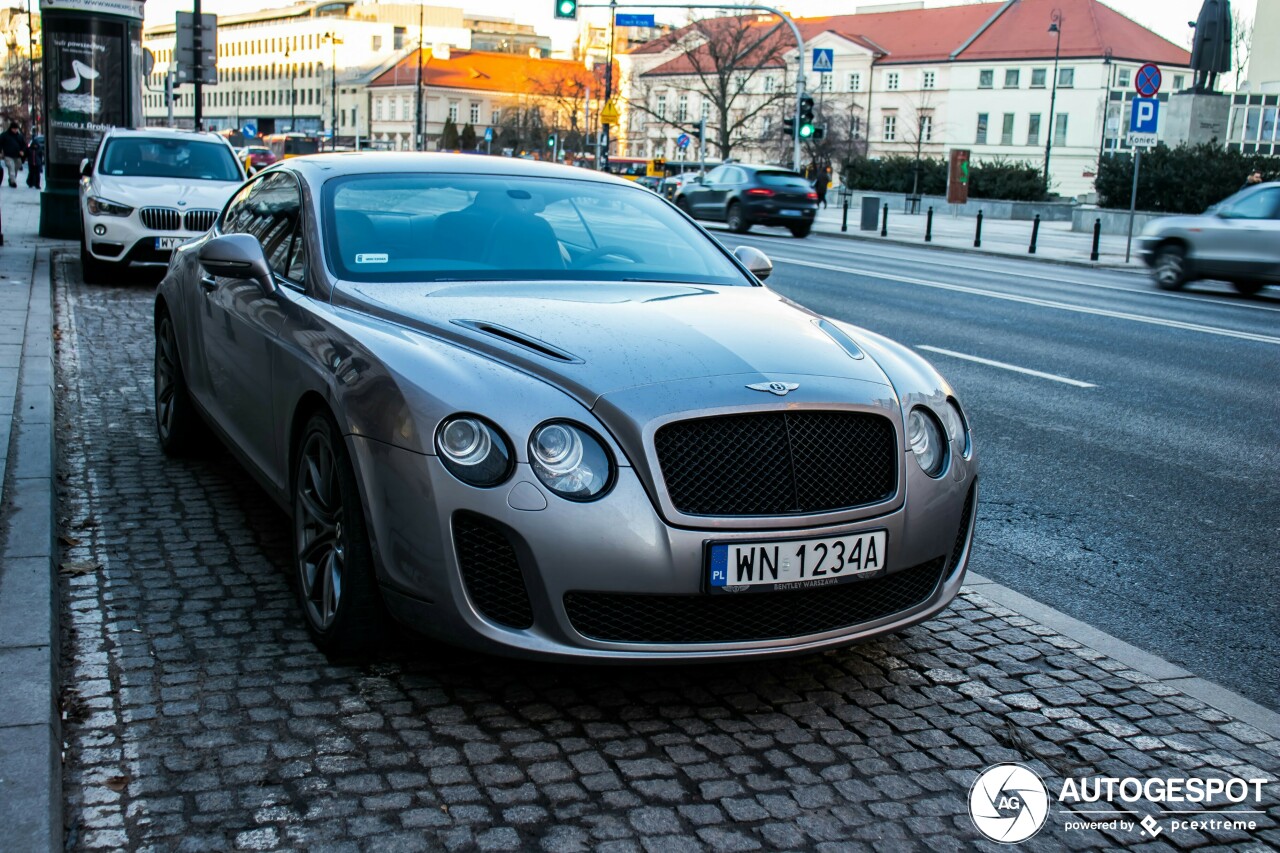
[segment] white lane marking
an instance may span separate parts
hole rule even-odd
[[[771,256],[772,261],[853,274],[1002,300],[1071,312],[1131,321],[1141,323],[1275,345],[1280,345],[1280,338],[1246,332],[1104,309],[1076,305],[965,286],[932,281],[778,256]]]
[[[918,349],[977,363],[1082,388],[1095,388],[1097,385],[1054,374],[1039,371],[1002,362],[922,344],[915,347]]]
[[[1017,271],[1008,267],[1017,262],[1015,258],[1009,258],[1010,264],[1003,268],[976,265],[966,258],[963,268],[968,272],[983,272],[995,275],[1010,275],[1020,278],[1045,281],[1056,284],[1080,286],[1163,299],[1171,299],[1206,303],[1231,308],[1246,308],[1250,311],[1262,311],[1280,313],[1280,307],[1250,303],[1235,303],[1210,300],[1204,297],[1231,295],[1224,291],[1205,291],[1201,293],[1180,293],[1087,281],[1072,277],[1054,276]],[[874,252],[852,249],[844,245],[847,241],[825,235],[837,245],[830,248],[837,253],[857,257],[870,257],[884,260],[884,255]],[[1093,269],[1100,273],[1113,273],[1146,279],[1146,271],[1101,266]],[[921,248],[907,245],[908,248]]]

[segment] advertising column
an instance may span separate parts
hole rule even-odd
[[[135,127],[142,124],[142,60],[141,37],[144,0],[42,0],[45,114],[46,119],[47,183],[41,198],[40,235],[73,240],[80,236],[78,188],[82,160],[93,157],[103,133],[109,127]]]

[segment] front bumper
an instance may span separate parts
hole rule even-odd
[[[123,263],[154,264],[167,264],[173,249],[182,243],[196,239],[202,235],[189,231],[158,231],[149,228],[141,222],[139,211],[135,209],[127,216],[96,216],[89,213],[81,199],[81,213],[84,242],[89,254],[97,260]],[[173,246],[163,249],[157,248],[157,239],[173,242]]]
[[[673,661],[765,657],[832,648],[906,627],[941,612],[958,593],[967,563],[976,504],[976,462],[955,456],[945,477],[931,481],[911,462],[902,488],[919,496],[880,516],[820,527],[764,530],[718,529],[710,518],[700,530],[677,527],[662,520],[633,469],[623,467],[609,496],[591,503],[571,503],[546,491],[523,463],[510,481],[494,489],[474,489],[455,480],[436,459],[353,435],[349,440],[369,517],[375,558],[387,605],[399,620],[428,635],[472,648],[517,657],[588,661]],[[727,596],[704,593],[704,546],[710,541],[766,541],[834,535],[882,529],[888,532],[888,557],[882,573],[839,586],[846,596],[897,576],[938,559],[936,579],[902,607],[825,629],[764,638],[736,636],[698,642],[622,641],[593,636],[572,619],[567,594],[679,599],[695,609]],[[489,587],[495,564],[513,561],[518,584],[522,584],[527,619],[496,606]],[[477,566],[475,549],[457,540],[458,519],[481,520],[510,546],[484,552],[495,560]],[[740,593],[746,596],[820,595],[821,591]]]
[[[813,223],[817,211],[817,205],[811,202],[789,203],[782,201],[752,201],[744,203],[744,210],[751,223],[773,226],[789,226]]]

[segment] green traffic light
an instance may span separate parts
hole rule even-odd
[[[577,0],[557,0],[556,7],[556,17],[563,18],[576,18],[577,10]]]
[[[814,132],[814,125],[806,123],[800,126],[800,137],[805,139],[812,137]]]

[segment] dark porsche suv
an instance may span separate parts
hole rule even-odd
[[[756,224],[788,227],[796,238],[809,235],[817,209],[817,194],[807,180],[798,173],[778,167],[731,163],[716,167],[699,180],[687,181],[679,190],[674,201],[679,208],[696,219],[723,221],[736,233],[744,233]]]

